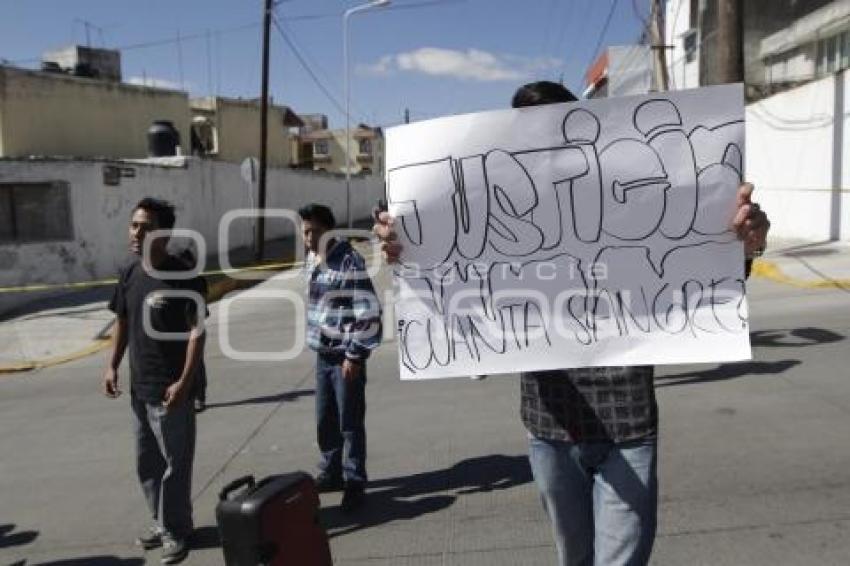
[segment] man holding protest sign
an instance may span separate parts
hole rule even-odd
[[[529,435],[529,458],[547,513],[551,518],[560,565],[596,564],[619,565],[646,564],[655,538],[657,506],[657,452],[658,418],[653,384],[654,370],[651,366],[634,367],[594,367],[522,373],[521,381],[521,415]],[[732,226],[744,245],[747,258],[755,257],[763,250],[769,225],[766,215],[751,200],[753,185],[744,182],[738,189]],[[517,108],[575,101],[575,97],[559,83],[539,82],[522,86],[513,97],[512,106]],[[399,260],[401,249],[393,219],[387,212],[381,212],[373,229],[381,240],[385,256],[391,264]]]

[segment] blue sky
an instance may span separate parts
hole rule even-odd
[[[388,126],[402,122],[405,108],[409,108],[413,120],[506,107],[516,86],[535,79],[562,80],[574,91],[583,90],[583,73],[592,61],[595,46],[635,43],[643,26],[635,10],[640,9],[645,17],[649,1],[616,1],[605,36],[599,39],[612,6],[612,0],[394,0],[391,7],[357,14],[350,20],[352,121]],[[121,51],[124,81],[146,81],[179,88],[181,84],[195,97],[213,92],[227,96],[255,97],[259,94],[262,0],[0,0],[0,58],[33,68],[44,51],[74,43],[85,44],[87,20],[92,46],[132,47]],[[327,113],[332,127],[344,126],[343,104],[342,13],[362,0],[286,0],[277,4],[276,15],[289,43],[273,27],[271,57],[271,91],[275,101],[292,106],[298,113]],[[291,43],[322,86],[318,86],[294,54]]]

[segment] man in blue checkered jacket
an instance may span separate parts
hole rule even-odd
[[[317,484],[320,491],[325,492],[344,488],[342,510],[349,513],[365,503],[366,467],[365,397],[366,361],[371,351],[381,343],[381,309],[362,257],[347,240],[328,237],[335,226],[334,216],[328,207],[312,203],[299,210],[305,244],[308,254],[305,269],[308,285],[307,345],[317,352],[316,393],[317,438],[321,454]]]

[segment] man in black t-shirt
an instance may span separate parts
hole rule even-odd
[[[128,345],[130,353],[131,406],[134,417],[137,474],[154,522],[150,530],[135,541],[145,549],[163,546],[162,563],[175,565],[188,555],[188,538],[192,531],[191,478],[195,444],[195,414],[192,402],[193,377],[202,362],[204,342],[203,319],[207,313],[205,303],[206,284],[202,278],[195,276],[186,277],[186,263],[167,253],[168,235],[150,233],[155,230],[168,231],[175,225],[174,207],[165,201],[145,197],[133,210],[129,227],[130,247],[134,257],[122,270],[109,307],[117,316],[111,357],[103,378],[103,393],[112,399],[120,395],[118,369]]]

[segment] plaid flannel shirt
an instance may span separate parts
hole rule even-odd
[[[380,344],[382,331],[381,324],[381,309],[371,281],[366,270],[364,258],[346,241],[338,239],[329,249],[324,264],[320,264],[316,255],[310,252],[305,265],[305,274],[308,281],[308,302],[306,339],[308,347],[324,355],[337,355],[356,360],[365,360],[373,349]]]
[[[521,414],[524,425],[533,436],[544,439],[577,442],[624,442],[658,436],[658,411],[654,388],[654,369],[651,365],[630,367],[595,367],[522,373],[521,378]]]

